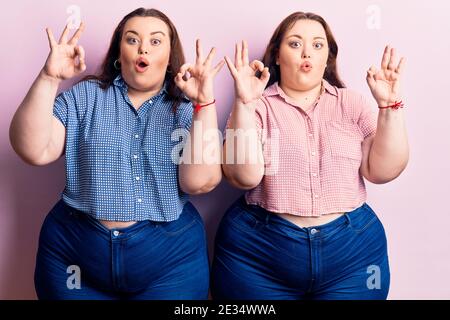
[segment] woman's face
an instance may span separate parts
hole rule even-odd
[[[321,83],[326,66],[329,51],[326,34],[322,25],[318,22],[313,20],[301,19],[296,22],[291,29],[286,32],[281,42],[277,62],[280,66],[281,82],[284,86],[297,90],[303,91],[312,89]]]
[[[162,20],[152,17],[133,17],[126,22],[120,44],[120,59],[122,76],[127,84],[132,88],[139,91],[150,91],[163,85],[167,67],[169,62],[170,54],[170,36],[168,27]]]

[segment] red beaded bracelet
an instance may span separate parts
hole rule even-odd
[[[194,109],[194,113],[198,113],[199,112],[201,108],[208,106],[215,103],[216,101],[214,98],[213,102],[206,104],[202,105],[198,104],[195,105]]]
[[[391,108],[396,110],[400,108],[403,108],[404,104],[403,105],[402,101],[398,101],[400,102],[396,102],[392,105],[384,107],[380,107],[379,105],[379,109],[384,109]]]

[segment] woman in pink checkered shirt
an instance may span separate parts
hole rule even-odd
[[[236,98],[227,126],[224,148],[223,172],[233,186],[248,191],[230,207],[222,220],[216,236],[215,251],[212,274],[212,294],[215,299],[386,299],[389,290],[390,276],[385,232],[380,220],[366,202],[364,178],[375,184],[387,183],[398,177],[407,165],[409,151],[399,88],[404,59],[397,61],[395,50],[389,46],[385,47],[380,70],[372,66],[367,72],[367,83],[379,108],[378,113],[362,95],[345,88],[337,72],[336,62],[338,47],[329,27],[322,17],[311,13],[296,12],[284,19],[275,31],[267,47],[263,60],[249,63],[247,43],[237,44],[234,64],[226,57],[226,62],[235,81]]]

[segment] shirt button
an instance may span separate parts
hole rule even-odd
[[[316,198],[319,198],[319,196],[320,195],[316,194],[315,193],[314,198],[318,199]]]
[[[140,198],[136,200],[140,203],[142,202],[142,199]]]
[[[312,151],[314,152],[311,152],[311,155],[314,156],[316,155],[316,152]]]
[[[317,177],[317,174],[315,173],[312,174],[313,177]]]
[[[140,137],[139,136],[137,133],[135,136],[136,139]]]
[[[320,231],[314,228],[312,229],[310,230],[312,231],[310,231],[312,235],[313,235],[319,232]]]
[[[139,181],[140,179],[140,177],[138,176],[134,178]]]
[[[308,136],[311,137],[314,135],[311,133],[309,133]]]
[[[133,158],[136,159],[139,157],[137,155],[133,155]]]
[[[151,100],[149,100],[149,103],[152,104],[154,102]]]
[[[120,232],[116,230],[114,232],[113,230],[113,235],[117,237],[118,235],[119,237]]]

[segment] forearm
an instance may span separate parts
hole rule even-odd
[[[52,110],[59,84],[59,81],[53,79],[40,72],[23,101],[20,105],[13,118],[10,127],[10,138],[11,144],[14,149],[22,158],[29,159],[37,159],[44,153],[51,139],[52,123]]]
[[[369,155],[369,170],[370,176],[373,181],[377,181],[381,183],[390,181],[396,178],[405,168],[408,162],[409,156],[409,148],[407,135],[404,118],[404,113],[403,109],[380,109],[378,117],[377,130]]]
[[[202,108],[198,113],[194,113],[193,120],[188,141],[183,150],[183,160],[179,168],[180,181],[182,186],[188,193],[197,194],[209,192],[220,182],[222,177],[221,166],[221,149],[219,132],[218,132],[216,108],[215,104]]]
[[[235,101],[230,119],[229,127],[224,146],[223,159],[223,163],[222,167],[225,175],[231,184],[242,189],[251,189],[257,186],[261,180],[264,173],[264,164],[261,141],[258,135],[255,116],[255,106],[251,104],[244,105],[238,101]]]

